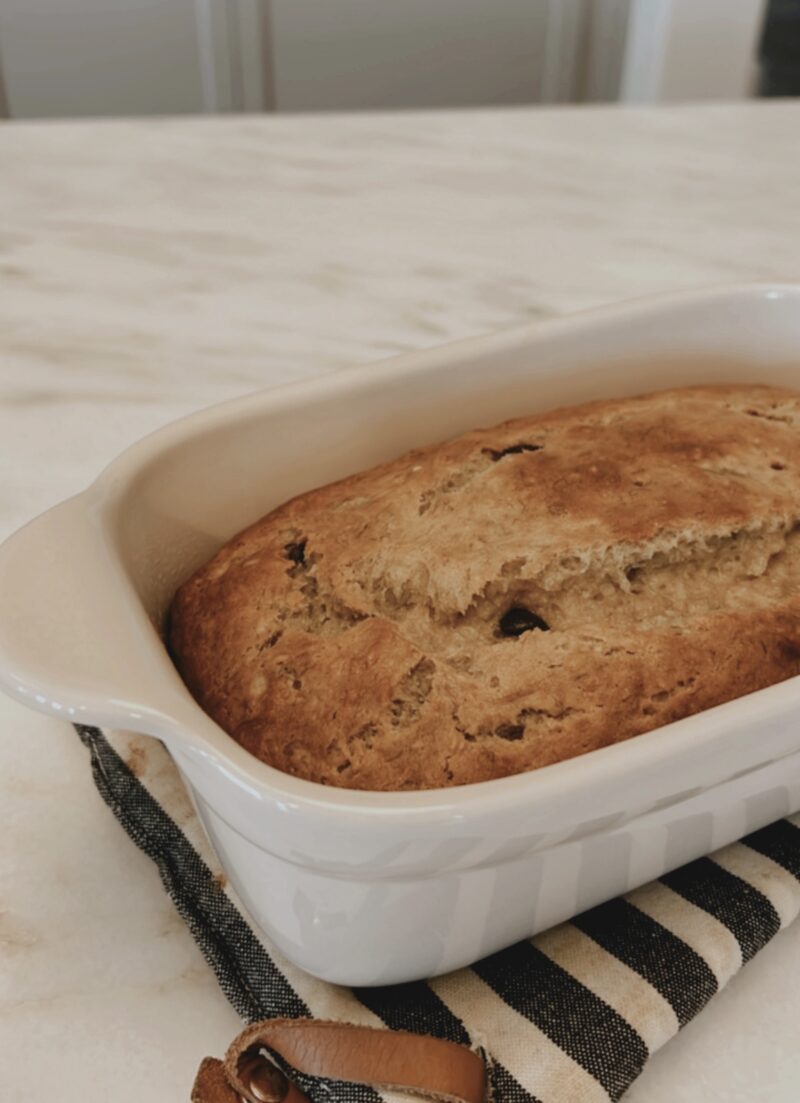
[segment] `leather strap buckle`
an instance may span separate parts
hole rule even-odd
[[[296,1082],[316,1077],[357,1083],[379,1089],[404,1091],[438,1103],[485,1103],[487,1086],[485,1065],[480,1056],[467,1047],[432,1037],[328,1021],[304,1019],[276,1020],[261,1021],[244,1029],[230,1046],[224,1062],[208,1057],[201,1063],[192,1092],[191,1103],[311,1103]]]

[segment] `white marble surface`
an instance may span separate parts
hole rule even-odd
[[[0,528],[2,535],[87,482],[124,445],[181,413],[260,386],[637,294],[729,281],[800,278],[800,105],[781,103],[620,111],[606,108],[129,122],[7,125],[0,128]],[[126,838],[93,790],[83,750],[68,727],[0,698],[0,1098],[26,1103],[57,1095],[60,1103],[108,1098],[120,1103],[184,1101],[199,1057],[223,1050],[238,1024],[145,859]],[[800,923],[772,943],[649,1067],[628,1097],[632,1103],[794,1103],[800,1096]]]

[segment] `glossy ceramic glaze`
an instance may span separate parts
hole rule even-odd
[[[800,287],[744,287],[642,301],[438,349],[237,400],[173,424],[127,451],[87,490],[24,527],[0,548],[0,678],[5,689],[32,706],[77,721],[144,732],[164,740],[189,788],[222,865],[259,926],[289,958],[315,974],[344,984],[371,984],[411,979],[455,968],[637,885],[800,806],[800,679],[792,680],[613,747],[525,775],[460,788],[419,793],[375,794],[330,789],[281,774],[246,754],[200,710],[183,686],[160,640],[164,614],[176,585],[235,532],[293,494],[482,423],[575,402],[688,383],[756,380],[800,386]]]

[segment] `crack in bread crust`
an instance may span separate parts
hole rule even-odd
[[[170,649],[189,688],[209,714],[249,750],[281,769],[325,784],[368,789],[430,788],[505,776],[595,749],[800,673],[800,394],[763,387],[734,385],[682,389],[522,418],[422,450],[287,502],[232,541],[179,589],[170,612]]]

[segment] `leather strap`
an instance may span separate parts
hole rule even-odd
[[[308,1098],[292,1080],[293,1073],[301,1080],[306,1076],[354,1082],[385,1090],[401,1090],[438,1103],[486,1103],[486,1074],[483,1060],[467,1047],[428,1036],[318,1020],[277,1020],[262,1021],[246,1028],[231,1044],[224,1063],[208,1058],[201,1064],[192,1093],[192,1103],[309,1103]],[[278,1059],[286,1074],[275,1064]]]

